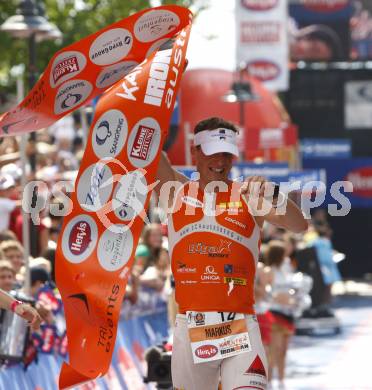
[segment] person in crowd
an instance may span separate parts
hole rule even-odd
[[[149,265],[143,273],[139,278],[141,285],[151,288],[158,292],[163,292],[166,282],[169,277],[170,273],[170,266],[169,255],[167,249],[161,248],[157,256],[154,260],[153,264]]]
[[[27,321],[31,326],[32,330],[38,330],[40,326],[42,320],[39,314],[36,309],[27,304],[17,300],[10,295],[4,291],[0,289],[0,308],[2,309],[9,310],[13,312]]]
[[[156,189],[159,197],[162,186],[169,181],[179,182],[179,189],[171,199],[162,199],[166,203],[172,202],[174,206],[168,217],[168,235],[172,269],[175,281],[176,299],[179,305],[173,339],[172,370],[173,387],[191,390],[215,390],[221,377],[222,388],[227,389],[251,386],[255,383],[266,389],[267,377],[267,361],[254,313],[254,284],[261,228],[265,221],[296,232],[301,232],[307,229],[307,223],[298,207],[283,194],[276,192],[276,187],[261,176],[248,177],[244,182],[235,184],[228,179],[234,157],[239,155],[237,140],[238,131],[235,125],[221,118],[214,117],[199,122],[194,129],[194,143],[192,153],[200,178],[192,182],[172,168],[165,154],[161,156],[157,177],[159,181]],[[228,356],[217,355],[218,360],[214,361],[219,349],[215,346],[212,353],[211,342],[217,342],[213,332],[195,332],[195,336],[204,347],[200,348],[191,342],[189,332],[206,321],[211,329],[223,329],[227,325],[234,327],[238,318],[243,327],[241,335],[249,334],[251,350],[228,348]],[[276,208],[288,202],[283,215],[276,212]],[[194,355],[203,357],[204,364],[194,364]],[[260,216],[253,211],[264,207],[267,215]],[[264,199],[268,192],[274,193],[270,200]],[[233,313],[231,317],[226,318],[224,312]],[[233,336],[235,341],[239,340],[239,336]],[[208,359],[205,350],[210,352]]]
[[[135,258],[136,256],[136,263],[143,266],[143,271],[156,260],[163,244],[162,226],[158,223],[146,224],[143,230],[141,239],[136,251]]]
[[[295,303],[290,293],[291,287],[291,280],[293,273],[286,259],[286,247],[284,241],[272,240],[268,245],[265,258],[265,262],[270,268],[271,289],[272,299],[270,306],[270,310],[273,316],[272,335],[270,346],[270,353],[271,361],[269,377],[272,378],[273,374],[273,369],[277,368],[278,372],[279,388],[285,388],[284,380],[285,376],[286,356],[290,340],[295,331],[293,311],[293,306]]]
[[[54,317],[53,319],[53,314],[51,308],[43,301],[38,298],[38,294],[43,287],[50,281],[50,275],[46,269],[40,266],[30,267],[30,272],[31,286],[30,293],[32,297],[36,299],[35,307],[37,311],[45,322],[49,324],[53,323]]]
[[[0,232],[0,244],[4,241],[10,241],[8,240],[16,241],[18,240],[16,235],[12,230],[6,229],[1,231]]]
[[[6,175],[2,174],[0,177],[0,216],[1,214],[0,223],[0,231],[4,230],[9,229],[10,220],[10,216],[12,212],[16,207],[20,205],[20,203],[13,199],[13,195],[15,188],[15,184],[14,180],[11,175]]]
[[[17,282],[22,283],[24,275],[23,274],[23,267],[25,263],[24,253],[24,249],[22,245],[18,241],[12,240],[4,241],[0,244],[0,252],[4,258],[10,262],[16,273]]]
[[[13,290],[16,280],[16,273],[11,263],[7,260],[0,260],[0,289],[8,293],[12,290]]]

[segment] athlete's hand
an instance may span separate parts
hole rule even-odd
[[[31,306],[27,304],[21,304],[17,305],[14,310],[16,314],[20,316],[24,319],[28,321],[28,322],[31,326],[32,330],[38,330],[40,326],[42,320],[39,314],[36,309],[35,309]]]
[[[273,194],[274,192],[275,184],[268,181],[265,177],[261,176],[252,176],[245,179],[240,189],[241,194],[245,195],[249,195],[249,197],[256,198],[262,198],[265,194],[269,193]]]

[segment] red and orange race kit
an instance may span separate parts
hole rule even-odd
[[[226,192],[207,193],[198,189],[198,182],[188,182],[178,192],[175,199],[173,212],[169,216],[168,224],[169,244],[172,267],[176,288],[176,300],[179,305],[180,314],[189,311],[217,311],[254,314],[254,281],[260,243],[260,229],[250,211],[246,201],[237,190],[234,182],[225,187]]]

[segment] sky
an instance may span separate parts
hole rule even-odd
[[[234,14],[235,0],[200,0],[201,3],[209,4],[208,8],[200,12],[195,21],[191,30],[191,34],[188,47],[187,56],[189,62],[188,69],[205,68],[216,68],[230,70],[235,70],[236,66],[235,51],[235,29]]]

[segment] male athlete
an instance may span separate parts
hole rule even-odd
[[[159,164],[157,193],[161,195],[161,186],[174,180],[180,184],[170,200],[173,206],[168,219],[169,250],[175,283],[176,299],[179,305],[179,313],[176,319],[172,357],[172,375],[173,385],[176,389],[193,390],[216,390],[220,379],[223,390],[244,389],[267,389],[267,362],[254,310],[254,282],[260,242],[260,229],[265,221],[295,232],[304,232],[308,225],[299,208],[282,194],[274,193],[274,184],[259,176],[250,177],[243,183],[232,182],[228,177],[234,157],[238,156],[237,129],[233,124],[220,118],[210,118],[198,123],[194,131],[194,143],[192,153],[200,179],[192,182],[172,168],[164,154]],[[287,206],[282,215],[277,215],[276,208],[286,200]],[[257,209],[266,204],[266,215],[253,215]],[[266,196],[269,192],[272,196],[268,209]]]

